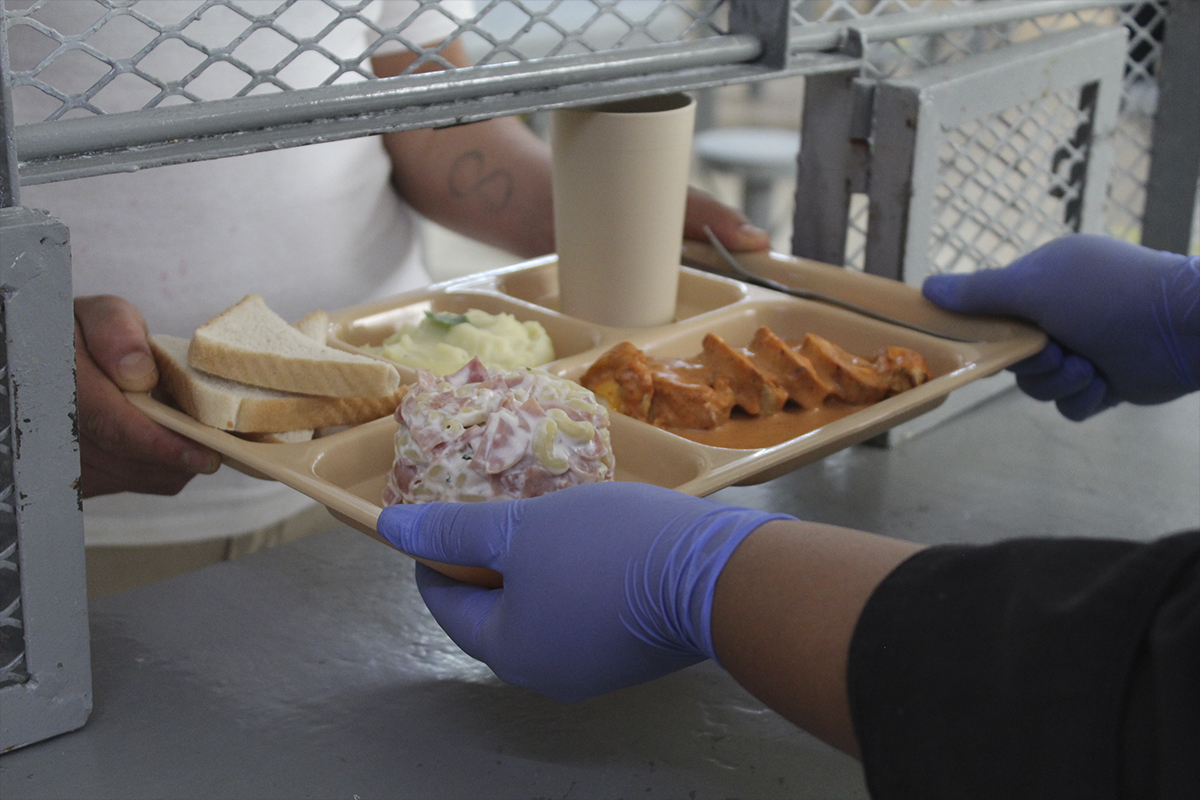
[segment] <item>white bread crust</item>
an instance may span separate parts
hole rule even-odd
[[[295,322],[293,326],[307,337],[321,345],[327,345],[329,322],[329,315],[324,309],[318,309],[308,314]]]
[[[393,414],[405,392],[403,388],[378,397],[324,397],[285,392],[248,385],[199,371],[188,364],[189,341],[178,337],[157,334],[150,337],[150,344],[160,371],[160,386],[170,394],[185,412],[201,423],[225,430],[239,432],[274,433],[333,426],[358,424]]]
[[[302,442],[311,441],[314,437],[315,431],[311,429],[280,432],[240,432],[236,435],[249,441],[277,444]]]
[[[217,376],[260,387],[323,397],[381,397],[395,393],[401,381],[396,367],[379,360],[334,349],[319,343],[288,323],[268,308],[260,295],[252,294],[196,330],[188,352],[188,362],[192,367]]]

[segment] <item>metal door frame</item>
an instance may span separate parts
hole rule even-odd
[[[1084,27],[968,57],[955,63],[923,69],[907,77],[874,81],[835,75],[809,79],[802,125],[803,147],[799,157],[793,248],[794,254],[838,265],[844,264],[851,194],[864,193],[870,198],[864,271],[919,286],[928,274],[935,194],[939,183],[939,151],[947,133],[968,122],[1075,87],[1089,98],[1088,124],[1076,133],[1087,138],[1077,143],[1086,152],[1076,219],[1063,231],[1101,232],[1105,196],[1112,164],[1111,138],[1117,122],[1126,50],[1124,29]],[[953,394],[941,407],[874,439],[873,444],[888,446],[919,434],[1015,385],[1011,374],[1002,374],[976,382]]]

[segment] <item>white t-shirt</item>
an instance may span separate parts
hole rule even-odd
[[[390,186],[391,164],[378,138],[370,137],[22,188],[21,205],[48,210],[70,229],[75,295],[116,294],[139,306],[151,332],[190,336],[196,327],[250,293],[259,293],[284,319],[295,320],[317,308],[333,309],[424,285],[430,280],[421,265],[414,214]],[[161,544],[204,540],[255,530],[297,513],[313,501],[278,483],[255,480],[224,466],[216,475],[196,477],[178,496],[168,498],[128,493],[91,498],[84,503],[87,544]],[[38,18],[57,30],[78,32],[81,17],[98,18],[97,4],[63,0],[39,8]],[[288,30],[309,37],[327,25],[331,10],[325,3],[302,0],[286,10]],[[343,59],[357,56],[376,38],[361,25],[341,25],[320,43]],[[420,44],[441,40],[455,29],[452,20],[428,10],[411,20],[403,35]],[[145,102],[145,86],[114,82],[96,101],[108,113],[140,108]],[[299,57],[284,76],[293,89],[319,85],[330,73],[329,59]],[[188,74],[198,60],[194,49],[163,46],[153,74],[167,78]],[[88,41],[117,55],[138,50],[144,43],[134,25],[125,25],[98,42],[107,25]],[[413,15],[418,3],[383,0],[365,10],[384,26],[398,25]],[[203,31],[207,41],[230,42],[250,26],[236,14],[220,14]],[[44,46],[20,35],[11,37],[10,57],[15,71],[44,56]],[[208,97],[231,97],[249,78],[233,69],[207,85]],[[179,0],[137,3],[136,10],[160,20],[185,17]],[[42,120],[46,114],[36,98],[22,106],[20,95],[13,102],[18,124]],[[270,13],[281,3],[244,0],[238,6],[253,14]],[[234,52],[247,63],[256,63],[252,36]],[[281,55],[268,49],[256,57],[272,65]]]

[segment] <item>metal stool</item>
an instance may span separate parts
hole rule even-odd
[[[742,209],[751,222],[766,230],[770,230],[772,219],[772,189],[777,180],[794,177],[800,143],[800,132],[778,128],[752,127],[732,127],[728,128],[712,128],[695,133],[694,152],[705,168],[734,174],[742,178]]]

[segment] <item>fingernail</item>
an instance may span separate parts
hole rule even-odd
[[[140,351],[136,351],[123,356],[119,361],[117,367],[119,373],[122,378],[131,381],[138,381],[151,375],[156,368],[154,359],[147,353]]]
[[[184,451],[182,458],[187,469],[193,472],[201,474],[213,474],[220,468],[221,462],[217,454],[211,452],[188,449]]]
[[[761,228],[750,222],[746,222],[739,227],[738,232],[739,238],[743,241],[760,240],[769,236],[768,232]]]

